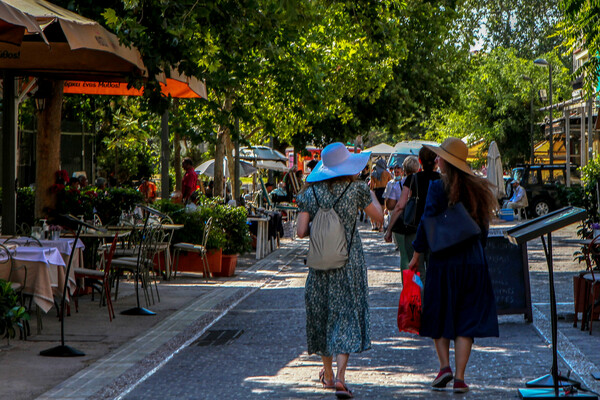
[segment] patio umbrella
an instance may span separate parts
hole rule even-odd
[[[506,193],[504,184],[502,163],[499,150],[497,145],[495,141],[492,141],[489,147],[487,161],[488,159],[487,170],[487,178],[490,183],[495,186],[495,194],[498,199],[506,196]]]
[[[394,153],[394,147],[385,143],[381,143],[381,144],[376,145],[366,149],[362,151],[365,152],[371,152],[371,156],[386,156],[391,154]]]
[[[193,77],[189,77],[180,73],[175,69],[171,68],[169,78],[163,73],[156,78],[160,81],[162,93],[166,96],[170,96],[174,98],[203,98],[207,99],[207,93],[205,83]],[[65,81],[64,88],[64,93],[71,94],[106,95],[139,96],[143,96],[143,89],[137,89],[133,87],[128,88],[127,82],[105,82],[83,81]]]
[[[26,28],[19,44],[14,32],[12,39],[0,43],[0,52],[3,56],[0,63],[0,69],[13,71],[17,76],[42,76],[58,79],[75,79],[94,76],[93,80],[115,78],[125,81],[128,74],[141,75],[146,72],[139,53],[136,49],[120,45],[117,36],[109,32],[96,22],[43,0],[0,0],[0,19],[6,23],[19,24],[27,22],[31,24],[36,20],[38,28],[43,30],[44,35],[27,35],[26,32],[38,32],[33,25]],[[15,13],[27,16],[26,21],[15,21]],[[4,36],[0,33],[0,39]]]
[[[259,160],[261,161],[256,161],[256,168],[282,172],[287,172],[291,169],[283,162],[279,161]]]
[[[42,29],[38,24],[37,20],[32,16],[4,2],[0,2],[0,42],[11,43],[9,44],[20,45],[26,35],[39,34],[47,44],[48,43]]]
[[[196,173],[214,177],[214,172],[215,160],[211,159],[196,167],[195,170]],[[251,175],[258,170],[253,165],[249,163],[244,161],[240,161],[240,165],[239,169],[240,173],[240,176],[247,176]],[[223,164],[224,171],[225,173],[225,177],[229,177],[229,174],[227,166],[227,160],[225,157]]]
[[[250,146],[250,147],[239,148],[239,155],[240,159],[246,160],[261,161],[274,161],[287,162],[287,159],[285,155],[278,151],[270,148],[266,146]]]

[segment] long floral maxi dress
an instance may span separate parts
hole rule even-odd
[[[359,181],[350,183],[342,181],[330,185],[325,182],[316,183],[298,195],[297,202],[301,211],[309,212],[311,221],[319,209],[313,193],[313,186],[320,206],[328,209],[340,198],[335,208],[345,228],[347,243],[351,242],[348,261],[344,267],[335,270],[321,271],[310,268],[305,287],[306,325],[308,353],[329,356],[340,354],[361,352],[371,348],[370,335],[370,319],[368,301],[368,288],[367,273],[361,241],[356,225],[357,211],[366,207],[371,203],[370,191],[365,182]],[[351,184],[341,198],[340,196],[349,184]]]

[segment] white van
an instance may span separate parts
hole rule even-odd
[[[403,161],[410,155],[414,155],[418,157],[419,152],[423,145],[439,146],[439,143],[431,141],[413,140],[409,141],[404,141],[397,143],[394,147],[394,153],[389,156],[388,162],[388,166],[393,166],[397,164],[402,165]]]

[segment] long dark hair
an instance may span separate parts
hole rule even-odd
[[[490,219],[498,204],[491,189],[490,183],[485,179],[466,173],[446,161],[446,170],[442,177],[445,190],[449,200],[449,206],[461,202],[462,202],[474,220],[482,227],[488,227]]]
[[[419,150],[419,159],[422,165],[424,171],[433,171],[436,164],[435,159],[436,161],[437,154],[428,148],[424,146]]]

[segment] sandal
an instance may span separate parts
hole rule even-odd
[[[337,386],[335,386],[335,382],[333,379],[329,382],[328,383],[325,379],[325,370],[323,367],[319,373],[319,380],[322,384],[324,389],[333,389]]]
[[[336,380],[335,384],[335,388],[336,390],[335,394],[338,399],[349,399],[354,397],[352,392],[345,383],[340,381],[341,380]]]

